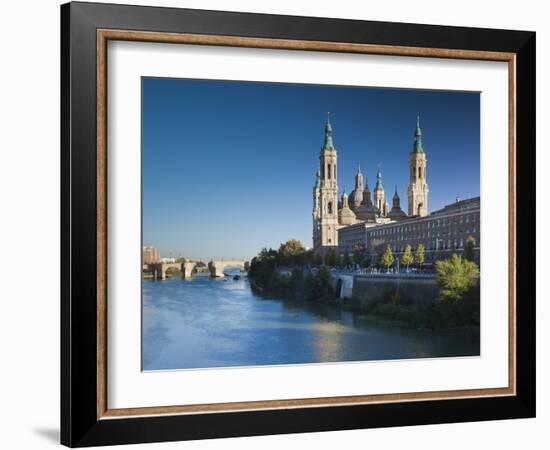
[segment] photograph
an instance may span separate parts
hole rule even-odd
[[[385,360],[394,362],[422,358],[480,358],[480,348],[480,258],[480,92],[224,80],[141,77],[142,326],[142,371],[150,371],[307,364],[331,364]]]

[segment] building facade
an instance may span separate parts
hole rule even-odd
[[[358,165],[353,192],[348,196],[344,189],[340,202],[338,198],[338,161],[337,152],[333,140],[333,131],[328,114],[325,127],[324,143],[321,149],[319,159],[319,167],[316,172],[313,190],[313,210],[312,214],[313,230],[313,248],[315,253],[322,255],[330,248],[337,249],[339,245],[340,235],[345,236],[347,232],[343,229],[359,223],[372,225],[383,224],[389,221],[399,221],[408,217],[401,209],[397,187],[394,195],[392,209],[386,199],[380,165],[377,166],[376,181],[373,192],[369,191],[368,181]],[[409,210],[416,215],[423,216],[427,215],[428,195],[428,186],[426,180],[426,168],[427,162],[425,153],[422,147],[420,126],[418,116],[414,137],[413,149],[410,155]]]
[[[413,148],[410,154],[409,165],[409,177],[410,179],[408,189],[408,216],[424,216],[428,215],[428,195],[429,191],[427,181],[427,159],[422,144],[422,134],[419,121],[421,120],[417,115],[417,124],[414,135],[414,141]]]
[[[480,233],[480,197],[456,202],[430,214],[428,208],[427,156],[423,146],[419,115],[417,117],[412,150],[409,154],[409,183],[407,192],[408,214],[403,211],[396,185],[391,208],[386,199],[382,179],[382,172],[379,164],[376,173],[376,181],[372,194],[369,188],[367,178],[358,166],[353,190],[348,197],[345,188],[338,202],[337,150],[334,146],[332,126],[327,116],[324,144],[321,149],[313,193],[313,236],[314,252],[323,255],[328,248],[337,249],[340,255],[357,251],[365,252],[373,264],[389,244],[395,256],[402,254],[408,243],[415,251],[421,243],[425,249],[425,261],[427,265],[438,259],[448,257],[453,252],[462,254],[468,238],[472,238],[474,243],[474,257],[479,263]]]
[[[474,248],[474,258],[479,264],[480,254],[480,197],[455,202],[426,216],[416,216],[397,222],[393,222],[366,229],[365,245],[373,263],[389,245],[395,257],[402,254],[407,244],[411,245],[413,252],[423,243],[425,250],[425,263],[430,264],[439,259],[446,258],[453,253],[462,254],[468,238],[473,238]]]
[[[160,262],[160,254],[158,250],[154,247],[152,246],[144,246],[143,249],[143,264],[149,264],[156,263]]]
[[[316,180],[313,192],[313,245],[314,251],[323,255],[328,248],[337,248],[338,244],[338,235],[337,231],[339,227],[338,214],[338,190],[337,167],[337,152],[333,143],[332,128],[328,114],[325,128],[325,135],[323,147],[321,148],[319,160],[319,169],[316,175]]]

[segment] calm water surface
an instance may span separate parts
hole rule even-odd
[[[188,281],[177,277],[161,281],[143,281],[143,370],[203,368],[235,366],[377,360],[479,355],[479,337],[440,334],[380,323],[360,313],[343,311],[337,306],[263,298],[253,293],[246,278],[236,281],[229,277],[225,279],[212,279],[201,274]]]

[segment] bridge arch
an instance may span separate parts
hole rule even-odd
[[[184,271],[183,264],[179,263],[172,263],[161,262],[155,263],[146,264],[146,270],[153,274],[154,280],[165,280],[166,276],[167,270],[171,268],[175,268],[183,272]]]
[[[212,277],[223,277],[225,276],[224,272],[226,269],[231,267],[238,268],[242,271],[246,270],[245,269],[245,261],[237,260],[223,260],[219,261],[211,260],[208,265],[209,270]]]

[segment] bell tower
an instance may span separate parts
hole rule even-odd
[[[314,227],[314,249],[316,253],[323,254],[326,247],[336,247],[338,244],[338,194],[337,171],[337,152],[333,144],[332,129],[330,121],[330,113],[327,113],[327,121],[325,127],[325,132],[324,143],[320,153],[320,178],[318,194],[319,201],[318,222]]]
[[[379,163],[378,165],[376,179],[376,183],[374,191],[374,195],[373,202],[374,200],[374,205],[378,210],[380,216],[385,216],[386,212],[385,209],[385,195],[383,186],[382,181],[382,175]]]
[[[317,170],[316,173],[314,186],[313,191],[313,211],[312,215],[313,223],[313,247],[316,248],[320,245],[320,220],[321,216],[320,199],[320,170]]]
[[[413,148],[410,154],[409,166],[410,170],[410,179],[408,189],[408,216],[424,216],[428,215],[428,196],[429,190],[427,182],[427,159],[422,144],[422,134],[420,126],[420,118],[417,114],[417,123],[414,135],[414,141]]]

